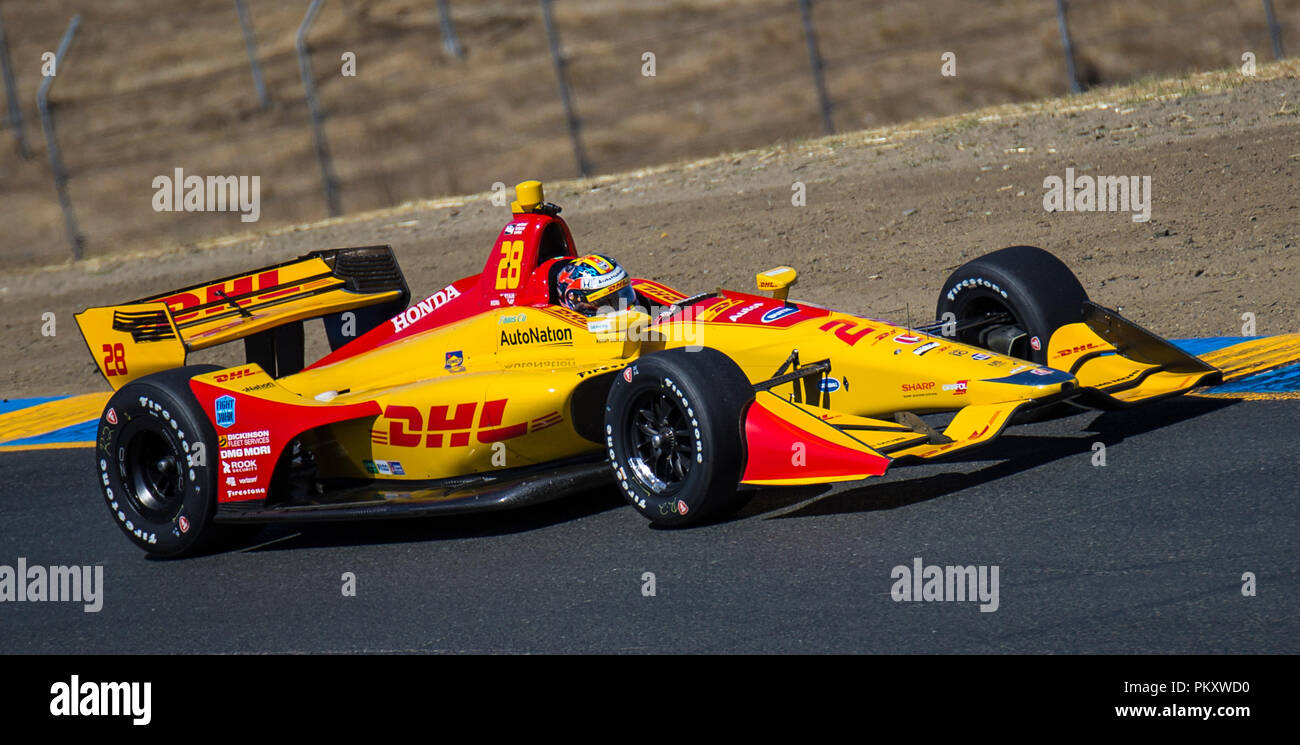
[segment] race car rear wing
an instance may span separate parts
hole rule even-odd
[[[324,318],[331,349],[337,348],[405,308],[409,300],[409,291],[390,245],[316,251],[294,260],[123,304],[87,309],[75,317],[99,370],[115,390],[135,378],[183,365],[188,353],[244,338],[247,358],[277,378],[298,371],[304,366],[303,319]]]

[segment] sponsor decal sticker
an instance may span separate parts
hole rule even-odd
[[[977,353],[972,355],[972,360],[980,361],[987,360],[991,359],[991,355],[983,353]]]
[[[105,419],[111,424],[116,425],[118,422],[117,416],[114,408],[110,407],[105,415]]]
[[[763,303],[759,302],[748,305],[729,316],[729,320],[733,322],[739,321],[743,317],[755,309],[762,307]]]
[[[1040,351],[1042,349],[1040,340],[1038,336],[1033,336],[1030,340],[1030,345],[1032,349],[1036,351]]]
[[[633,376],[632,366],[629,366],[624,368],[622,376],[626,383],[631,383]]]
[[[460,296],[460,292],[450,285],[408,308],[391,319],[395,332],[400,332],[423,318],[427,315],[448,302]]]
[[[937,342],[928,342],[913,350],[913,354],[920,356],[939,347],[941,343]]]
[[[679,499],[677,503],[678,513],[681,515],[686,515],[689,509],[687,503],[683,500]]]
[[[951,392],[955,395],[964,395],[967,391],[968,380],[960,380],[951,384],[947,384],[942,387],[942,390]]]
[[[188,533],[190,526],[190,522],[186,516],[182,515],[179,519],[178,524],[179,529],[181,533]]]
[[[781,306],[783,307],[774,308],[764,313],[761,317],[761,323],[770,323],[785,317],[799,312],[799,308],[792,306]]]
[[[256,473],[258,470],[258,462],[252,458],[248,460],[222,461],[222,474],[239,473]]]
[[[822,392],[830,393],[838,390],[841,386],[840,381],[834,378],[827,378],[820,381],[819,387]]]
[[[921,337],[909,334],[902,334],[895,337],[894,341],[901,344],[915,344],[921,342]]]
[[[500,338],[500,346],[511,346],[541,344],[554,345],[572,345],[572,330],[568,328],[538,328],[534,327],[526,330],[502,331]]]
[[[453,373],[465,372],[464,361],[464,356],[462,351],[446,352],[445,359],[445,369]]]
[[[901,389],[904,392],[910,392],[925,391],[935,389],[936,383],[932,381],[924,381],[926,382],[910,383],[906,383],[902,384]]]
[[[262,445],[270,443],[270,437],[269,430],[258,430],[245,432],[224,434],[219,435],[218,442],[220,448],[235,447],[242,447],[252,445]]]
[[[220,451],[220,458],[224,460],[255,457],[261,455],[270,455],[270,445],[261,445],[239,448],[224,449]]]
[[[216,398],[215,403],[216,424],[221,427],[226,428],[233,426],[236,420],[235,407],[235,397],[224,395]]]

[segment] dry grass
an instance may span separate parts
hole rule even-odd
[[[1163,74],[1126,86],[1032,104],[1064,89],[1063,68],[1051,5],[1040,0],[983,0],[975,13],[962,0],[930,0],[919,13],[915,4],[822,0],[814,8],[838,128],[850,134],[809,142],[820,130],[797,13],[791,0],[613,0],[561,2],[556,7],[590,156],[599,173],[608,174],[755,148],[856,146],[938,127],[958,133],[983,119],[1072,110],[1224,88],[1244,82],[1233,70],[1201,76],[1180,73],[1234,64],[1246,49],[1268,60],[1267,41],[1257,0],[1153,0],[1143,3],[1091,0],[1073,4],[1081,70],[1098,83],[1129,80],[1147,72]],[[196,0],[181,6],[161,0],[118,0],[86,7],[82,32],[55,86],[60,137],[72,179],[71,191],[91,257],[153,254],[184,245],[221,245],[208,237],[248,232],[235,214],[155,213],[150,207],[152,177],[182,166],[188,173],[261,175],[263,230],[292,232],[326,214],[292,46],[303,4],[250,1],[273,106],[258,111],[230,0]],[[328,3],[311,35],[315,68],[346,212],[403,211],[400,205],[438,195],[484,192],[493,183],[540,177],[551,181],[576,176],[536,4],[519,0],[452,2],[468,56],[462,63],[443,58],[433,3],[416,0],[340,0]],[[0,267],[36,266],[62,262],[67,249],[32,102],[41,51],[52,49],[78,2],[46,0],[3,5],[35,157],[23,162],[12,146],[0,147]],[[342,51],[357,53],[359,76],[347,79],[336,74]],[[939,55],[946,50],[958,54],[958,77],[939,77]],[[1300,29],[1300,7],[1279,8],[1284,29]],[[641,77],[641,54],[656,53],[658,76]],[[1296,75],[1289,63],[1261,67],[1260,75]]]

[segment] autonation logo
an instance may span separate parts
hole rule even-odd
[[[895,580],[891,590],[892,599],[897,602],[980,602],[980,612],[995,612],[999,606],[999,566],[974,565],[960,566],[924,565],[921,557],[916,557],[910,567],[906,565],[895,566],[891,572],[891,578]]]

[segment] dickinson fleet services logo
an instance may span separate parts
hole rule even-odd
[[[572,344],[572,330],[567,328],[531,328],[526,330],[502,331],[500,338],[500,346],[506,346],[540,344],[550,344],[567,345]]]
[[[216,424],[221,427],[231,427],[235,422],[235,400],[233,396],[224,395],[217,398],[215,402]]]

